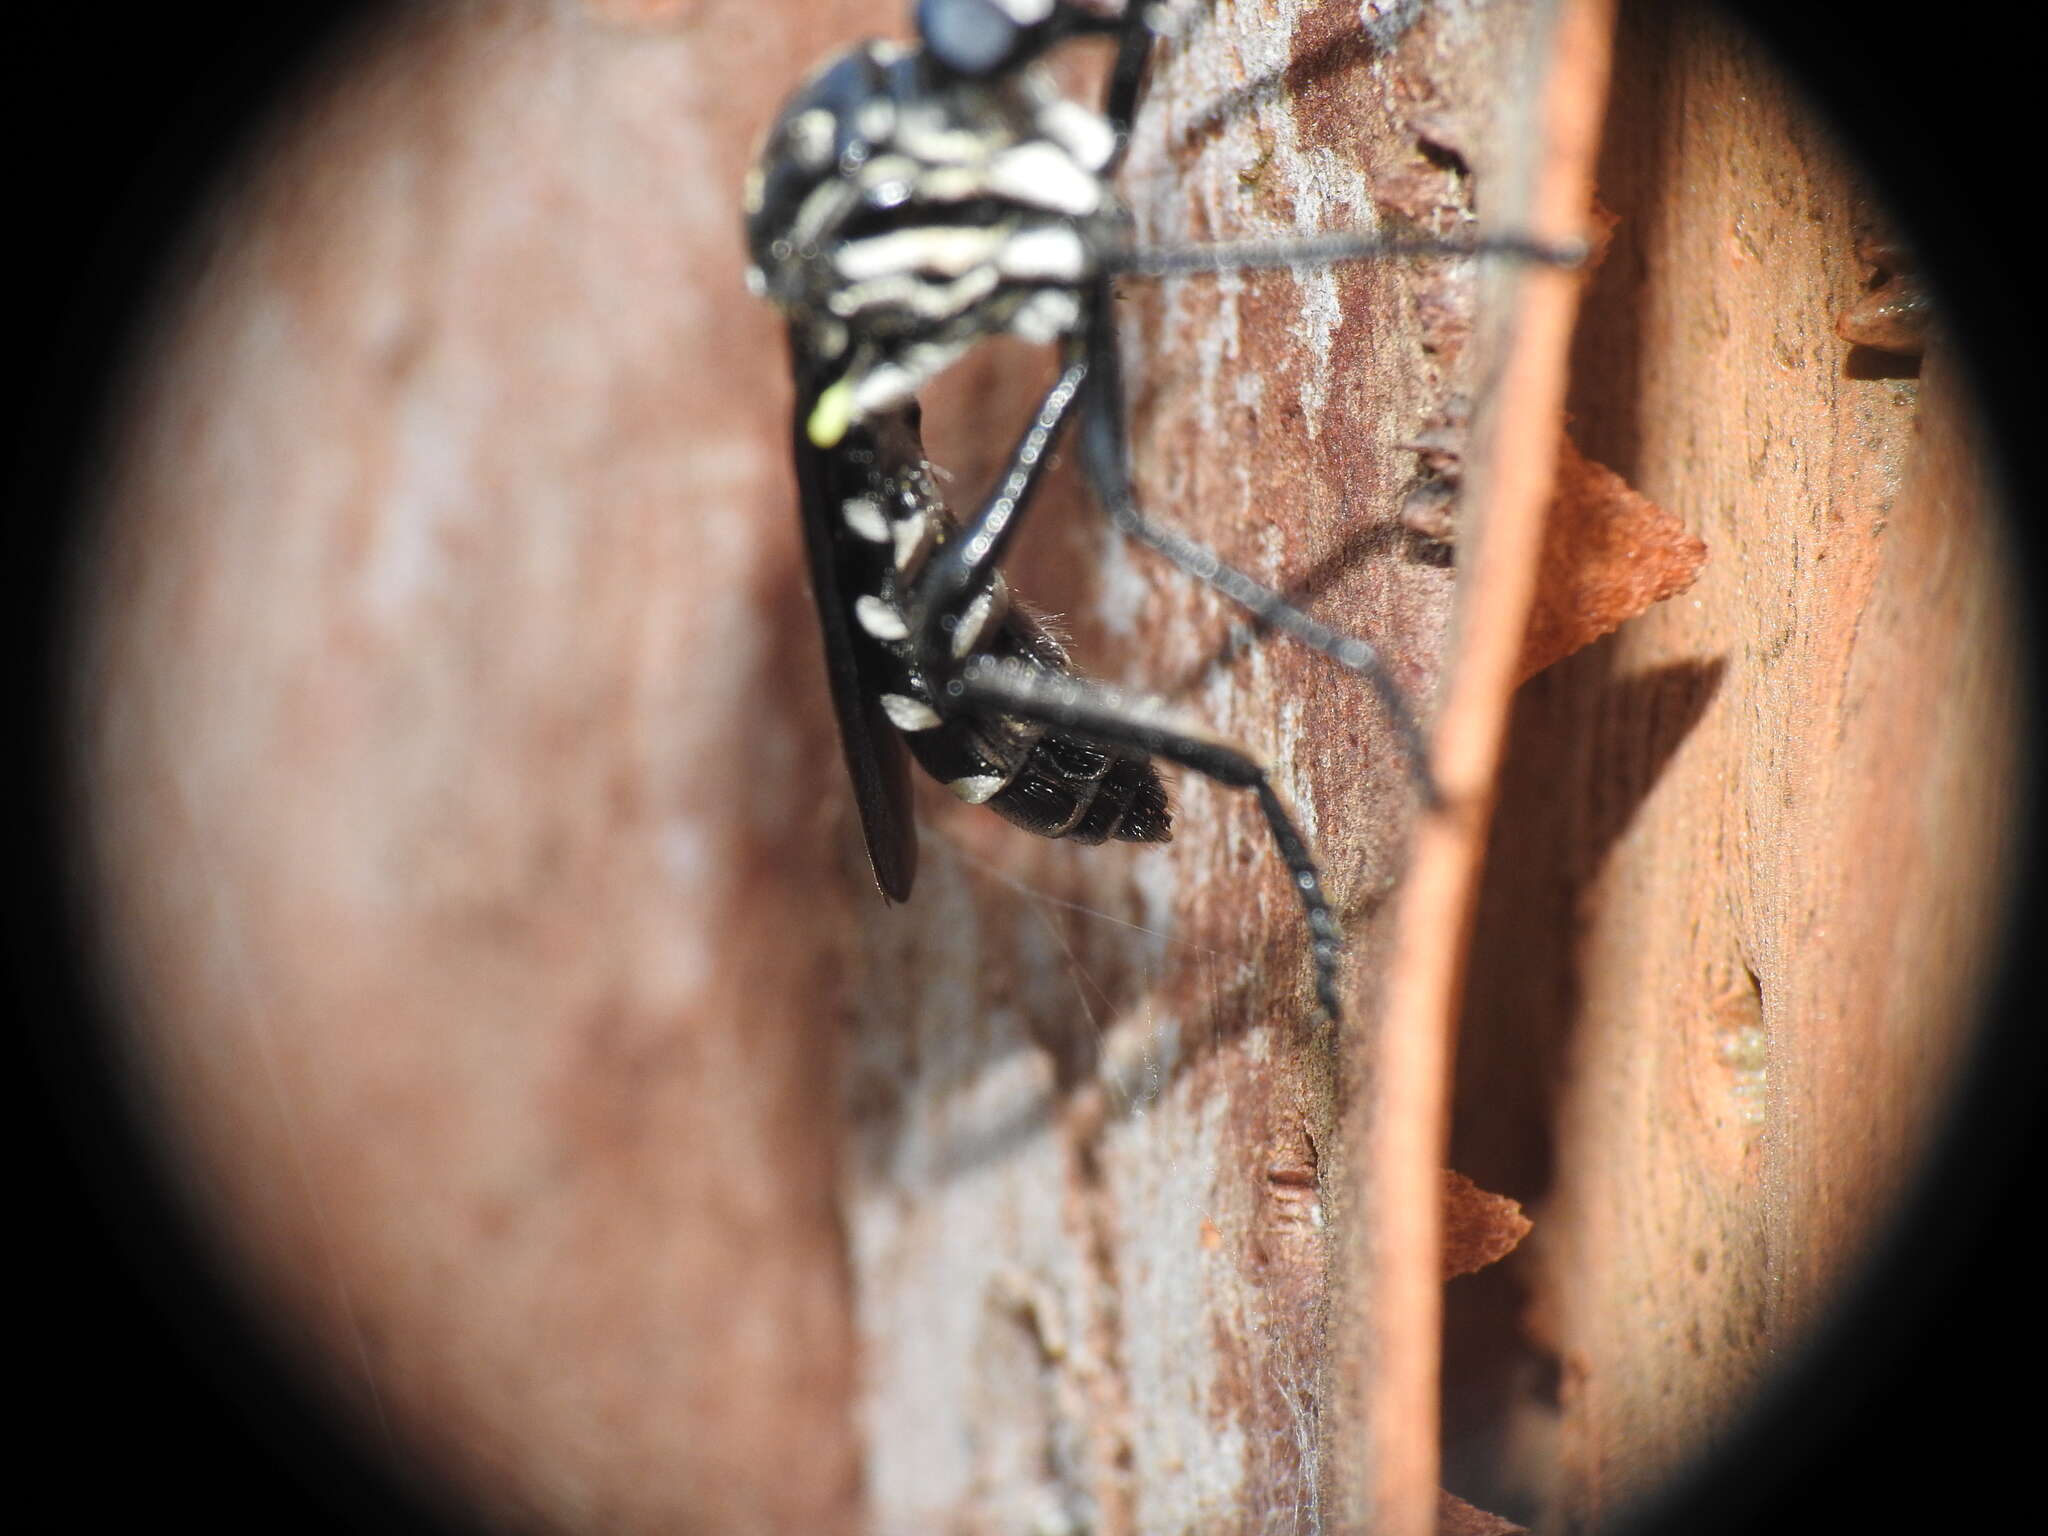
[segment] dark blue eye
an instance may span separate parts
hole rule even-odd
[[[994,73],[1013,59],[1023,31],[1017,20],[992,0],[918,0],[917,25],[927,51],[936,60],[957,73],[977,77]]]

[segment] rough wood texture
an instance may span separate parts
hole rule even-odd
[[[1711,558],[1693,590],[1528,684],[1518,706],[1475,949],[1460,1059],[1454,1164],[1528,1205],[1536,1232],[1502,1267],[1454,1285],[1447,1348],[1447,1481],[1461,1495],[1547,1530],[1603,1523],[1719,1440],[1767,1372],[1792,1359],[1894,1202],[1924,1145],[1962,1046],[1999,896],[2015,786],[2013,622],[1993,504],[1981,483],[1956,362],[1937,338],[1921,366],[1850,349],[1835,324],[1878,275],[1856,259],[1858,189],[1839,150],[1759,50],[1701,7],[1652,5],[1624,13],[1599,185],[1620,223],[1586,301],[1570,396],[1575,441],[1707,540]]]
[[[1460,531],[1457,622],[1430,751],[1448,804],[1421,825],[1412,853],[1379,1033],[1353,1059],[1353,1095],[1344,1120],[1351,1189],[1339,1355],[1351,1443],[1339,1504],[1339,1528],[1420,1533],[1442,1518],[1429,1496],[1441,1459],[1430,1408],[1438,1396],[1439,1271],[1446,1238],[1434,1174],[1447,1141],[1453,1029],[1510,694],[1519,678],[1556,474],[1566,357],[1578,291],[1574,273],[1509,266],[1495,271],[1478,291],[1490,302],[1476,335],[1474,367],[1487,386],[1477,400]],[[1560,242],[1583,236],[1592,201],[1591,168],[1608,68],[1608,6],[1590,2],[1488,11],[1466,46],[1462,91],[1480,152],[1467,158],[1493,189],[1488,215],[1502,226]]]
[[[1248,642],[1218,600],[1120,545],[1082,507],[1020,592],[1067,592],[1083,655],[1266,752],[1313,830],[1353,941],[1349,1025],[1339,1041],[1311,1027],[1297,913],[1250,804],[1183,776],[1175,844],[1156,853],[1103,855],[1024,843],[928,795],[927,877],[947,911],[872,912],[855,1094],[861,1155],[849,1206],[871,1387],[866,1405],[877,1516],[887,1529],[1081,1524],[1095,1530],[1430,1529],[1437,1516],[1433,1422],[1443,1086],[1457,951],[1489,768],[1486,739],[1456,757],[1462,811],[1448,837],[1450,883],[1416,923],[1430,933],[1399,1070],[1389,1069],[1381,1019],[1415,794],[1369,690],[1283,643]],[[1428,698],[1456,581],[1441,547],[1404,533],[1399,513],[1424,476],[1418,442],[1449,437],[1477,480],[1472,415],[1489,426],[1506,345],[1482,299],[1484,264],[1443,262],[1127,284],[1134,448],[1142,497],[1262,579],[1305,594],[1318,614],[1386,641],[1398,675]],[[1551,29],[1546,6],[1432,10],[1370,43],[1350,5],[1224,7],[1161,54],[1123,183],[1148,239],[1231,238],[1392,220],[1443,235],[1516,225],[1519,146],[1546,140],[1512,83],[1540,103]],[[1571,279],[1548,320],[1548,402],[1523,419],[1520,527],[1540,519],[1555,449]],[[1496,576],[1474,603],[1494,625],[1498,665],[1467,706],[1497,735],[1521,642],[1520,605]],[[1585,209],[1599,59],[1579,74],[1581,161],[1564,228]],[[1534,541],[1506,539],[1508,580],[1526,595]],[[1331,1284],[1343,1267],[1345,1347],[1333,1353]],[[1021,418],[1021,400],[996,411],[973,385],[981,421]],[[1346,1138],[1372,1178],[1354,1183],[1338,1147]]]

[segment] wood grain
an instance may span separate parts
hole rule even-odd
[[[1473,956],[1452,1151],[1456,1166],[1527,1205],[1536,1233],[1503,1267],[1454,1289],[1446,1369],[1449,1486],[1473,1500],[1554,1530],[1605,1522],[1714,1447],[1837,1297],[1922,1156],[1974,1024],[1973,1003],[1995,927],[2016,790],[2014,622],[1996,518],[1954,356],[1936,339],[1921,366],[1848,347],[1835,321],[1879,276],[1856,258],[1864,196],[1844,152],[1758,46],[1702,8],[1642,5],[1624,11],[1599,185],[1619,223],[1575,341],[1571,432],[1579,445],[1706,540],[1709,561],[1691,591],[1530,682],[1519,699]]]

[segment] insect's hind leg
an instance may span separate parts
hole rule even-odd
[[[1090,381],[1080,404],[1079,449],[1082,465],[1101,504],[1117,529],[1249,611],[1256,619],[1365,678],[1378,695],[1406,754],[1412,775],[1425,802],[1433,807],[1442,804],[1421,731],[1402,689],[1388,671],[1376,646],[1315,620],[1278,593],[1224,562],[1213,550],[1138,511],[1130,480],[1123,423],[1123,400],[1111,294],[1106,278],[1093,294],[1085,342]]]
[[[1271,783],[1267,768],[1240,747],[1171,723],[1147,706],[1097,682],[1038,669],[1004,658],[981,656],[970,659],[944,686],[950,705],[1027,719],[1113,747],[1143,752],[1203,775],[1223,785],[1250,790],[1256,796],[1309,928],[1319,1007],[1334,1024],[1342,1016],[1337,993],[1337,964],[1344,945],[1340,926],[1322,890],[1320,872],[1291,813]]]

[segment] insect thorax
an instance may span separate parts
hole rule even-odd
[[[840,385],[848,419],[856,421],[897,408],[981,338],[1002,333],[1049,342],[1079,326],[1101,248],[1120,237],[1126,222],[1103,177],[1115,151],[1115,133],[1102,116],[1060,94],[1036,66],[983,81],[953,77],[918,49],[871,41],[838,56],[796,93],[772,128],[745,188],[751,286],[783,310],[821,385]]]

